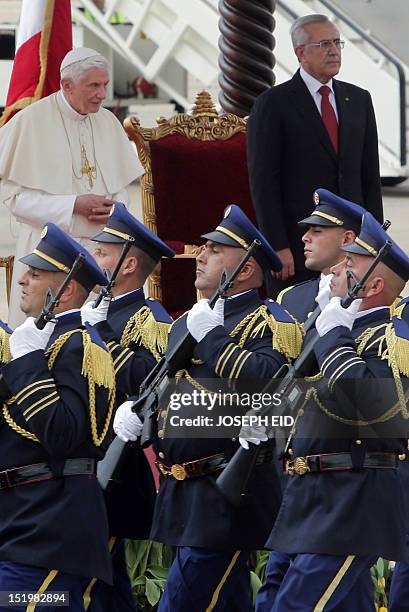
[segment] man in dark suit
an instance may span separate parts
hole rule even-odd
[[[309,215],[312,194],[318,187],[326,188],[345,198],[362,205],[381,221],[382,211],[376,122],[370,95],[367,91],[348,83],[333,79],[341,67],[341,50],[344,44],[336,27],[324,15],[310,15],[297,19],[291,29],[293,46],[301,67],[291,80],[267,90],[255,102],[248,123],[248,161],[251,190],[259,226],[279,255],[283,264],[282,272],[275,274],[277,290],[282,288],[291,276],[291,285],[311,277],[311,273],[305,269],[300,229],[297,224],[299,219]]]

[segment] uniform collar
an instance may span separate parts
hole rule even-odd
[[[111,302],[109,308],[109,314],[111,314],[130,304],[136,304],[139,302],[144,302],[145,298],[143,288],[139,288],[139,289],[129,292],[120,296],[116,296]]]
[[[373,322],[380,322],[385,320],[388,321],[390,320],[390,306],[381,306],[362,311],[359,312],[355,320],[355,325],[360,327],[364,322],[366,326]]]
[[[55,318],[57,322],[49,341],[47,346],[50,346],[56,339],[64,333],[73,329],[83,328],[81,317],[80,309],[73,309],[56,315]]]
[[[230,297],[226,299],[225,306],[225,315],[229,315],[233,313],[238,311],[242,311],[247,308],[253,305],[260,305],[260,299],[258,289],[252,289],[245,292]]]

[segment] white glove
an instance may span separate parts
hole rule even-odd
[[[357,299],[353,301],[349,307],[345,309],[341,305],[341,297],[333,297],[316,320],[316,326],[319,336],[323,336],[331,330],[339,326],[343,326],[351,330],[360,306],[362,302],[362,299]]]
[[[328,274],[323,277],[320,281],[319,286],[319,291],[315,299],[315,300],[319,306],[321,311],[323,311],[326,305],[329,303],[331,290],[330,287],[330,283],[333,277],[333,274]]]
[[[80,310],[82,323],[88,322],[90,325],[94,325],[99,322],[107,320],[108,311],[110,303],[110,298],[104,297],[97,308],[93,308],[94,301],[90,301],[86,303],[82,306]]]
[[[249,450],[249,443],[251,443],[258,446],[261,442],[264,442],[268,440],[268,436],[266,433],[266,427],[262,425],[251,426],[243,426],[240,432],[239,437],[239,443],[245,450]]]
[[[224,324],[224,309],[225,299],[219,298],[216,302],[212,310],[209,305],[209,300],[203,299],[196,303],[189,312],[187,316],[187,328],[196,341],[199,342],[211,331],[216,327]]]
[[[45,349],[55,327],[57,321],[48,322],[42,330],[38,329],[35,325],[35,321],[34,317],[28,317],[10,336],[9,340],[10,350],[13,360],[36,350],[45,350]]]
[[[125,442],[134,441],[140,436],[143,428],[143,423],[137,414],[133,412],[131,408],[134,403],[133,401],[126,401],[117,408],[114,419],[113,428],[118,437]]]

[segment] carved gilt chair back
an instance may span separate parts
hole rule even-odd
[[[201,235],[215,228],[221,219],[225,207],[232,203],[239,204],[254,222],[255,216],[249,189],[246,155],[246,120],[232,114],[218,114],[209,93],[204,91],[198,94],[192,114],[178,114],[169,119],[157,118],[157,128],[142,128],[136,116],[125,119],[124,126],[130,138],[135,142],[145,173],[141,178],[141,191],[143,218],[145,225],[171,246],[178,253],[174,260],[163,260],[150,279],[149,286],[150,296],[160,300],[173,313],[189,309],[196,299],[194,284],[195,259],[203,240]]]

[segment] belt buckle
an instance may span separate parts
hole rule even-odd
[[[311,471],[308,463],[308,459],[305,457],[298,457],[295,459],[287,462],[286,473],[291,476],[298,475],[303,475]]]
[[[183,465],[179,464],[173,464],[170,471],[171,475],[177,480],[179,481],[183,481],[187,477],[187,473],[185,468]]]

